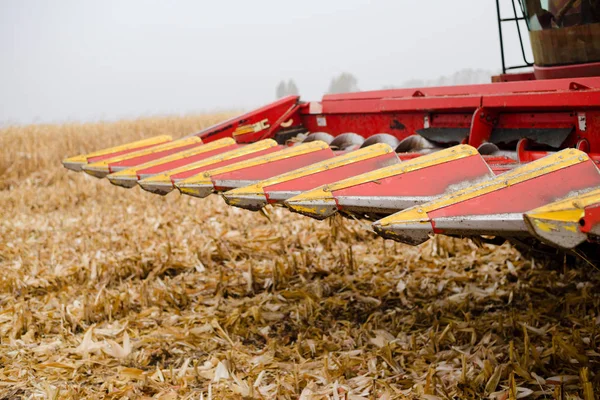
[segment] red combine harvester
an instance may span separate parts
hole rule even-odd
[[[529,252],[563,252],[596,264],[600,258],[600,106],[600,0],[522,0],[513,6],[514,18],[502,18],[496,1],[503,73],[488,84],[461,86],[384,90],[356,93],[325,95],[320,102],[304,102],[292,95],[179,140],[161,136],[63,160],[64,167],[109,179],[113,184],[129,188],[138,185],[150,192],[164,195],[175,189],[184,194],[201,197],[221,192],[227,204],[256,211],[272,203],[320,220],[338,214],[373,220],[374,230],[383,237],[411,244],[420,244],[434,234],[481,238],[495,242],[509,240]],[[516,26],[525,63],[512,68],[505,65],[502,27],[508,23]],[[519,21],[527,22],[535,63],[526,62]],[[507,71],[532,66],[533,72],[507,73]]]

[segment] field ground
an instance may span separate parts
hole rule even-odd
[[[317,222],[273,208],[268,216],[227,207],[218,196],[202,201],[173,193],[163,198],[135,189],[127,190],[63,169],[59,161],[64,157],[157,134],[170,133],[177,137],[223,119],[225,115],[149,119],[102,124],[16,127],[0,131],[0,398],[220,399],[225,398],[379,399],[578,398],[591,399],[600,392],[600,273],[593,269],[551,269],[520,256],[509,246],[476,245],[473,241],[437,238],[417,248],[379,240],[359,221]]]

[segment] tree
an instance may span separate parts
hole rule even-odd
[[[278,99],[284,97],[286,94],[286,85],[285,81],[281,81],[277,86],[276,91],[276,98]]]
[[[339,75],[339,76],[332,78],[328,91],[328,93],[341,93],[356,92],[360,90],[357,85],[357,81],[356,77],[349,73],[345,72]]]
[[[287,95],[298,95],[299,93],[298,87],[296,85],[292,79],[291,78],[288,82],[287,87]]]
[[[278,99],[289,95],[298,95],[299,91],[298,92],[298,88],[295,83],[291,78],[287,83],[284,81],[282,81],[277,85],[276,90],[276,96]]]

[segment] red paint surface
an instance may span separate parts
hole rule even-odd
[[[581,227],[581,231],[585,233],[589,233],[593,228],[600,225],[600,204],[596,204],[585,208],[585,213],[584,220],[585,224]]]
[[[168,143],[168,140],[167,142],[163,142],[158,144],[154,144],[145,146],[137,147],[132,149],[124,150],[120,151],[99,156],[93,157],[88,158],[88,163],[92,163],[100,161],[119,156],[132,153],[138,151],[162,145],[166,143]]]
[[[594,107],[600,104],[600,90],[569,90],[567,91],[501,94],[482,97],[482,106],[489,108],[509,109],[516,110],[531,110],[540,109],[553,110],[576,109],[582,109]]]
[[[347,178],[371,171],[390,165],[397,163],[398,159],[395,153],[387,153],[379,156],[330,169],[311,174],[287,181],[263,187],[263,191],[265,192],[267,199],[270,203],[274,202],[269,199],[269,194],[279,191],[305,191],[313,189],[322,185],[329,184]]]
[[[227,137],[232,137],[235,130],[241,126],[257,123],[267,119],[270,125],[275,124],[283,115],[297,104],[299,100],[299,96],[288,96],[274,102],[237,117],[230,119],[200,132],[196,134],[206,143],[219,139]],[[257,141],[267,132],[265,131],[241,135],[236,137],[236,141],[240,143],[249,143]],[[294,114],[294,118],[292,125],[300,124],[299,116]],[[270,132],[274,135],[276,130]]]
[[[509,213],[522,213],[555,201],[560,198],[565,196],[570,192],[600,185],[600,174],[592,161],[588,161],[565,168],[495,191],[432,211],[427,213],[431,220],[442,217],[447,217]]]
[[[109,171],[114,172],[114,167],[132,167],[162,158],[163,157],[193,148],[203,145],[199,142],[182,146],[144,155],[120,161],[119,162],[109,163]]]
[[[534,73],[536,78],[540,80],[557,79],[563,78],[582,77],[582,76],[589,77],[600,76],[600,62],[595,62],[591,63],[577,64],[545,67],[541,66],[534,66]]]
[[[306,103],[300,103],[298,96],[290,96],[240,116],[216,125],[197,134],[207,142],[224,137],[231,137],[236,127],[267,120],[272,128],[259,132],[239,136],[235,139],[241,143],[255,142],[261,138],[274,137],[281,128],[278,124],[291,119],[294,127],[302,126],[309,132],[325,132],[335,136],[349,132],[355,132],[366,138],[379,133],[388,133],[401,140],[428,126],[435,128],[471,128],[473,137],[465,142],[482,143],[489,135],[489,129],[482,129],[473,123],[473,116],[478,108],[486,107],[490,113],[494,113],[493,128],[523,129],[528,128],[572,128],[573,132],[561,147],[571,147],[584,138],[590,143],[590,153],[600,153],[600,77],[539,81],[522,81],[443,87],[383,90],[357,93],[326,95],[317,107],[311,107]],[[579,112],[585,112],[586,121],[584,130],[578,119]],[[321,106],[321,114],[310,114],[311,110]]]
[[[479,155],[475,155],[435,165],[414,171],[400,174],[375,181],[367,182],[354,186],[332,192],[333,197],[344,196],[405,196],[409,197],[416,196],[432,196],[442,194],[452,185],[467,181],[471,181],[491,175],[487,165]]]
[[[339,114],[325,114],[326,126],[319,126],[319,120],[316,115],[302,115],[303,126],[310,132],[325,132],[335,136],[345,133],[351,132],[356,133],[366,138],[377,133],[388,133],[400,139],[403,139],[413,134],[419,129],[423,129],[423,114],[378,113],[366,113],[360,114],[343,113]]]
[[[199,174],[199,173],[218,168],[233,164],[242,161],[251,159],[260,156],[264,156],[271,153],[282,150],[282,146],[275,146],[263,150],[257,151],[240,156],[229,158],[226,160],[220,161],[179,173],[170,176],[172,182],[174,182]]]
[[[401,140],[424,128],[426,116],[431,128],[470,128],[471,133],[466,142],[479,144],[488,139],[492,129],[533,129],[568,128],[573,130],[561,148],[572,147],[581,139],[586,139],[590,144],[590,151],[599,153],[600,147],[600,89],[592,92],[574,91],[567,93],[531,93],[499,97],[485,102],[489,103],[488,111],[496,116],[492,124],[484,128],[478,119],[473,119],[478,107],[456,112],[450,110],[436,109],[437,105],[431,104],[432,109],[428,111],[414,109],[405,111],[385,111],[379,107],[370,110],[361,110],[360,102],[340,102],[338,112],[333,114],[302,115],[303,126],[310,132],[325,132],[335,136],[349,132],[354,132],[366,138],[378,133],[387,133]],[[585,109],[585,130],[580,130],[581,126],[578,120],[578,113]],[[439,99],[435,101],[451,102],[451,99]],[[545,104],[535,105],[534,100]],[[576,98],[574,102],[567,101]]]
[[[262,180],[287,172],[318,162],[333,158],[335,153],[329,148],[324,149],[292,157],[261,164],[256,166],[246,167],[240,166],[240,168],[235,170],[211,176],[213,183],[219,180]],[[215,184],[215,188],[218,190],[226,189]]]
[[[523,81],[444,87],[400,89],[329,95],[323,96],[321,115],[309,114],[311,106],[299,102],[298,96],[290,96],[221,123],[197,133],[206,143],[224,137],[231,137],[235,129],[240,126],[257,123],[266,119],[271,126],[268,130],[235,137],[239,143],[254,142],[264,137],[274,137],[280,129],[278,124],[291,118],[293,126],[303,126],[308,132],[325,132],[335,136],[349,132],[355,132],[366,138],[377,133],[388,133],[402,140],[426,126],[426,119],[430,127],[445,128],[471,128],[476,136],[470,141],[479,143],[489,136],[486,131],[472,124],[473,116],[478,108],[485,107],[497,116],[493,122],[494,128],[573,128],[573,132],[561,147],[571,147],[584,138],[590,143],[589,150],[596,161],[600,161],[600,77],[586,78],[558,79],[539,81]],[[116,164],[122,166],[132,166],[170,154],[161,153]],[[139,150],[138,148],[90,159],[96,161]],[[535,160],[544,153],[530,153],[522,161]],[[585,112],[585,130],[578,119],[579,112]],[[403,159],[409,159],[411,155],[399,155]]]
[[[137,176],[148,174],[156,174],[171,170],[189,164],[223,153],[234,150],[240,146],[236,144],[231,145],[197,154],[181,159],[171,161],[156,165],[143,169],[137,171]]]

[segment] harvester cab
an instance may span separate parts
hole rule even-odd
[[[436,234],[505,239],[536,250],[571,253],[594,263],[600,258],[600,71],[600,0],[524,0],[512,3],[513,16],[503,19],[496,1],[503,73],[488,84],[386,90],[324,95],[321,101],[304,102],[297,96],[289,96],[176,141],[162,136],[64,159],[65,168],[85,172],[127,189],[138,185],[147,191],[163,195],[176,189],[183,194],[201,197],[220,192],[228,205],[257,211],[271,204],[320,220],[336,214],[372,220],[375,232],[384,237],[411,244],[420,244]],[[506,66],[503,33],[508,23],[518,31],[524,64]],[[535,62],[528,62],[521,29],[526,24]]]
[[[511,0],[513,15],[508,18],[501,18],[499,0],[497,0],[497,9],[503,74],[512,69],[520,69],[526,67],[533,67],[535,79],[547,79],[568,78],[588,76],[600,76],[600,10],[600,1],[596,0],[519,0],[520,11],[517,11],[515,0]],[[523,58],[522,64],[506,67],[503,36],[503,25],[507,23],[513,23],[518,35],[521,52]],[[520,21],[525,21],[528,30],[534,61],[530,62],[527,58],[522,36]],[[504,76],[509,79],[522,79],[528,76],[520,75]]]

